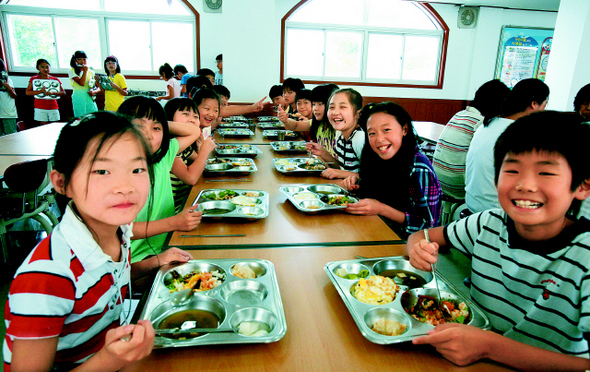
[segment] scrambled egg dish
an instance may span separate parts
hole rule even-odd
[[[353,286],[351,292],[354,297],[360,301],[369,304],[381,305],[389,303],[394,300],[399,288],[395,282],[390,278],[376,275],[378,276],[371,276],[367,279],[361,278],[358,283]]]

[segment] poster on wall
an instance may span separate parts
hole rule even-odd
[[[536,78],[544,80],[549,57],[554,29],[534,28],[529,28],[510,26],[503,26],[500,38],[496,68],[495,78],[499,79],[511,88],[518,82],[523,79],[530,78]]]

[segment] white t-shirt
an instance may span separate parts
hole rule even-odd
[[[498,138],[504,131],[514,120],[503,118],[496,118],[491,121],[487,127],[481,125],[476,131],[468,150],[466,159],[465,186],[465,201],[470,211],[474,213],[490,209],[501,208],[498,199],[497,190],[494,181],[494,147]]]
[[[167,82],[167,88],[168,86],[172,87],[173,93],[173,98],[180,97],[181,91],[181,85],[179,81],[176,78],[172,77],[174,78],[170,78]]]
[[[13,118],[17,118],[17,111],[15,101],[15,99],[11,97],[9,93],[3,85],[0,85],[0,118],[4,119]],[[8,85],[14,88],[14,85],[10,77],[7,77],[7,81]]]

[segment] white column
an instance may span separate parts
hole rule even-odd
[[[548,64],[546,77],[545,81],[550,88],[550,93],[548,109],[564,111],[573,111],[573,100],[578,90],[583,86],[590,83],[590,52],[588,52],[587,44],[590,39],[590,1],[584,0],[561,0],[556,23],[552,47]]]

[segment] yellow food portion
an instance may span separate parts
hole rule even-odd
[[[376,275],[377,276],[371,276],[367,279],[361,278],[357,284],[353,287],[352,292],[353,296],[360,301],[365,303],[378,305],[390,303],[394,300],[399,288],[395,282],[390,278]]]
[[[251,198],[246,196],[241,195],[243,196],[238,196],[231,199],[231,201],[233,204],[245,206],[249,206],[253,207],[256,206],[256,202]]]
[[[298,200],[316,200],[317,198],[317,197],[314,193],[308,192],[300,192],[302,193],[295,194],[293,197]]]
[[[255,279],[256,277],[256,273],[249,267],[245,265],[235,265],[232,271],[232,275],[233,275],[239,278],[246,279]]]
[[[405,332],[406,326],[398,321],[381,318],[376,321],[373,325],[371,329],[376,332],[383,335],[390,336],[395,336],[400,335]]]
[[[295,165],[298,163],[291,161],[293,160],[287,159],[278,159],[276,162],[277,165],[281,165],[286,166]]]

